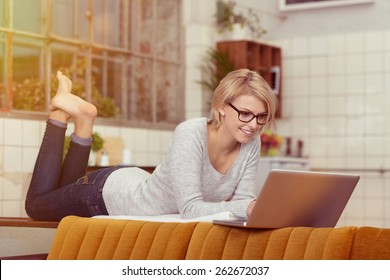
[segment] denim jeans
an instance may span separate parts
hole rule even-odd
[[[47,122],[46,129],[34,168],[29,189],[26,198],[25,206],[27,214],[32,218],[38,220],[43,220],[60,221],[64,216],[73,215],[87,217],[98,215],[108,215],[103,199],[102,192],[104,183],[106,179],[116,168],[108,168],[100,169],[86,175],[86,172],[90,150],[90,146],[83,146],[71,141],[68,153],[63,161],[63,149],[66,129]]]

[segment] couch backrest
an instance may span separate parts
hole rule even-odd
[[[348,227],[336,228],[308,228],[300,227],[277,229],[246,229],[221,226],[203,222],[195,223],[168,223],[109,219],[83,218],[70,216],[63,219],[58,227],[48,259],[174,259],[182,260],[187,259],[193,260],[206,259],[311,259],[390,259],[390,229]]]

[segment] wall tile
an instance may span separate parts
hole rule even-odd
[[[290,82],[292,83],[290,84],[291,88],[289,91],[290,95],[293,96],[306,96],[310,95],[309,88],[309,79],[305,77],[300,77],[302,78],[296,78]]]
[[[15,183],[11,181],[6,179],[7,180],[4,180],[3,199],[6,200],[20,200],[22,199],[24,194],[22,192],[23,188],[21,183]]]
[[[382,31],[377,31],[373,32],[368,32],[364,34],[365,50],[366,52],[370,52],[383,51],[385,47],[385,33]]]
[[[346,61],[345,56],[341,55],[329,56],[327,59],[327,71],[329,75],[338,75],[345,74],[346,70]]]
[[[122,138],[124,146],[127,149],[129,149],[133,151],[135,150],[134,130],[130,128],[122,128],[120,132],[120,137]]]
[[[291,41],[291,56],[305,56],[307,55],[309,46],[307,38],[293,38]]]
[[[148,131],[145,129],[136,129],[134,130],[135,146],[135,150],[141,152],[147,152],[148,150]]]
[[[343,34],[332,34],[327,37],[327,41],[328,41],[327,45],[328,49],[328,54],[342,54],[346,53],[346,42],[345,35]]]
[[[347,99],[346,114],[350,116],[356,116],[363,117],[363,116],[365,112],[365,97],[361,95],[352,95],[354,96],[349,96]]]
[[[368,74],[366,75],[365,76],[365,94],[371,96],[375,94],[382,94],[384,91],[384,79],[383,74]]]
[[[20,201],[16,200],[14,201],[3,201],[2,204],[2,215],[8,217],[21,217],[22,215],[21,209],[21,205]]]
[[[362,156],[364,153],[364,146],[365,148],[364,140],[366,140],[362,137],[359,137],[349,136],[349,133],[346,139],[346,149],[347,157],[358,156]]]
[[[347,151],[346,167],[348,169],[364,169],[365,167],[365,162],[366,160],[364,156],[353,156],[348,153],[350,151]],[[348,142],[347,144],[347,150],[348,148]]]
[[[4,129],[4,121],[1,117],[0,120],[0,145],[3,145],[4,143],[4,138],[5,134]]]
[[[149,131],[148,134],[148,152],[155,153],[160,153],[160,151],[161,145],[160,147],[161,139],[161,133],[158,131]]]
[[[313,138],[315,137],[311,137],[310,140],[310,142],[308,144],[310,148],[310,156],[326,156],[328,151],[328,139],[319,137]]]
[[[20,147],[16,147],[4,146],[4,172],[22,172],[22,151]]]
[[[327,72],[327,65],[326,58],[324,57],[311,57],[311,58],[309,62],[310,75],[313,76],[325,75]]]
[[[345,156],[346,152],[346,138],[344,137],[330,137],[332,138],[328,138],[328,144],[327,155],[331,157],[329,158],[332,159],[336,157]],[[345,167],[345,161],[343,160],[338,159],[339,163],[338,162],[339,168]],[[335,166],[333,164],[337,162],[331,161],[333,162],[329,162],[330,167],[331,166]],[[339,165],[343,164],[342,165],[342,166]]]
[[[19,145],[19,147],[22,143],[22,120],[18,119],[6,119],[4,123],[4,145],[10,145],[14,146]]]
[[[351,74],[346,77],[346,91],[349,95],[364,94],[365,82],[365,78],[363,74]]]
[[[360,74],[364,72],[365,70],[364,57],[360,54],[350,54],[346,56],[346,73],[349,74]]]
[[[292,101],[292,112],[293,116],[299,117],[304,116],[306,117],[309,116],[309,98],[308,98],[302,97],[304,98],[296,98],[293,100]]]
[[[0,177],[0,200],[1,202],[4,198],[4,194],[3,196],[4,190],[4,184],[5,178],[1,176]],[[1,216],[1,212],[0,214]]]
[[[362,53],[365,49],[365,44],[364,37],[363,33],[348,33],[346,36],[346,52],[349,53]]]
[[[317,97],[318,96],[313,96],[310,98],[309,105],[309,112],[310,116],[325,116],[327,112],[328,108],[327,107],[327,100],[325,97],[321,96]]]
[[[323,96],[327,95],[327,81],[325,77],[321,76],[317,77],[314,77],[309,80],[309,91],[311,96]]]
[[[346,81],[346,77],[341,75],[336,75],[338,76],[331,76],[327,77],[327,87],[329,95],[335,95],[339,96],[342,95],[346,95],[347,91],[346,89],[347,87]]]
[[[291,76],[295,77],[299,77],[303,76],[304,77],[308,76],[309,72],[309,62],[307,58],[305,57],[299,57],[291,60],[291,65],[292,69]]]
[[[346,122],[346,118],[343,116],[342,115],[338,116],[336,114],[333,116],[328,117],[328,130],[329,136],[334,137],[340,136],[344,136],[345,138],[346,132],[346,126],[347,126]]]
[[[22,150],[22,172],[27,173],[32,173],[35,163],[39,150],[39,148],[37,147],[23,147]]]
[[[338,157],[329,157],[327,161],[328,161],[328,165],[332,168],[339,169],[345,169],[346,165],[346,161],[343,155],[344,154],[338,154]]]
[[[384,56],[384,71],[386,72],[390,72],[390,53],[385,53]]]
[[[384,213],[384,200],[382,199],[366,199],[365,204],[366,204],[365,209],[365,213],[364,213],[367,218],[369,218],[382,217]]]
[[[312,55],[323,55],[327,53],[327,38],[323,36],[315,36],[309,38],[309,54]]]
[[[368,53],[364,55],[365,72],[371,73],[372,72],[383,72],[384,70],[384,65],[385,55],[382,53]]]
[[[384,152],[385,151],[384,146],[383,137],[381,136],[367,136],[365,139],[365,151],[368,156],[375,156],[382,155]]]
[[[345,115],[346,109],[347,98],[344,96],[329,96],[325,102],[327,103],[327,106],[325,106],[327,110],[327,112],[331,117],[334,116],[341,116]]]
[[[39,121],[23,120],[22,123],[22,145],[27,146],[40,146],[41,142],[40,125]]]

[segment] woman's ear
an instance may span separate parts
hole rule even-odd
[[[220,111],[219,112],[221,116],[225,116],[225,110],[226,109],[222,108],[218,110]]]

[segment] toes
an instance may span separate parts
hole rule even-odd
[[[57,74],[57,78],[59,82],[57,90],[57,93],[70,93],[72,88],[72,82],[67,76],[63,75],[61,71],[58,71]]]

